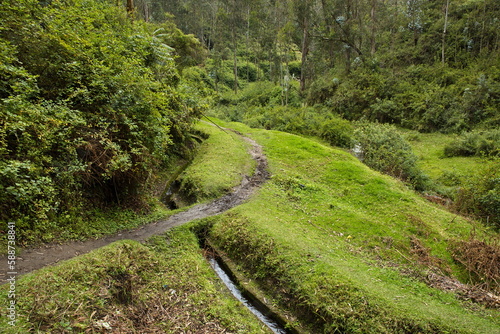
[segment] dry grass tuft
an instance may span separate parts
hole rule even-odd
[[[470,274],[471,281],[479,285],[485,289],[496,293],[500,293],[500,237],[497,236],[488,243],[487,242],[478,240],[473,237],[468,241],[460,241],[455,244],[453,254],[454,259],[463,265],[467,269]]]
[[[410,253],[416,255],[419,263],[424,265],[432,269],[437,269],[444,272],[449,273],[451,272],[451,269],[446,265],[445,261],[435,256],[431,255],[430,249],[425,246],[416,236],[410,236],[410,244],[411,248]]]

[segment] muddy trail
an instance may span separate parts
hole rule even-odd
[[[231,192],[213,201],[193,206],[185,211],[172,215],[167,219],[151,223],[132,230],[123,231],[119,233],[101,238],[84,241],[76,241],[63,244],[48,244],[39,248],[27,249],[21,251],[16,260],[16,268],[17,276],[29,273],[35,270],[81,255],[119,240],[129,239],[141,242],[154,235],[161,234],[171,228],[194,220],[212,216],[222,213],[240,204],[250,197],[269,177],[267,169],[267,160],[260,145],[253,140],[238,133],[245,140],[251,144],[249,152],[257,164],[253,176],[244,176],[241,184],[233,188]],[[0,260],[3,266],[0,278],[0,284],[6,283],[5,273],[9,272],[5,267],[7,263],[7,255],[1,255]]]

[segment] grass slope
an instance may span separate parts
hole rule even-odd
[[[252,130],[240,124],[223,124],[249,134],[265,147],[273,177],[250,201],[220,216],[208,219],[198,224],[209,224],[210,242],[231,258],[252,285],[263,289],[270,302],[286,309],[293,326],[307,333],[500,333],[500,312],[457,300],[456,295],[428,287],[420,279],[432,270],[465,279],[465,272],[453,262],[449,248],[450,242],[467,238],[473,226],[468,222],[424,201],[398,181],[370,170],[347,153],[300,137],[274,131]],[[197,222],[173,230],[165,236],[154,237],[146,246],[130,241],[116,243],[53,267],[19,278],[16,288],[17,297],[18,327],[8,327],[5,307],[0,310],[0,327],[7,333],[53,333],[110,332],[145,333],[157,331],[170,333],[195,332],[264,333],[262,325],[227,294],[204,260],[192,230],[200,230]],[[197,158],[184,174],[201,193],[214,195],[227,191],[241,178],[240,170],[250,171],[253,165],[240,138],[202,123],[201,128],[210,133],[211,144],[202,145]],[[7,300],[7,285],[0,288],[1,300]],[[229,177],[222,176],[229,167],[231,171]],[[478,235],[486,233],[476,229]]]
[[[398,181],[370,170],[346,152],[330,148],[297,136],[273,131],[252,130],[241,125],[230,124],[242,132],[250,132],[253,138],[265,147],[273,177],[253,200],[219,217],[212,218],[211,242],[244,269],[249,277],[259,280],[261,286],[273,296],[276,302],[294,310],[296,314],[310,323],[301,325],[309,332],[378,333],[410,332],[435,333],[500,333],[500,312],[460,302],[453,294],[428,287],[420,280],[432,271],[464,279],[466,274],[453,261],[450,246],[454,241],[467,239],[473,227],[469,222],[423,200]],[[476,228],[476,234],[484,233]]]
[[[473,176],[487,164],[491,161],[487,158],[479,157],[445,157],[444,152],[444,147],[458,138],[454,135],[450,135],[439,133],[419,133],[407,130],[401,130],[408,139],[419,158],[419,165],[433,180],[441,183],[447,186],[457,186],[464,182],[464,180]]]
[[[196,237],[189,227],[180,227],[163,236],[154,237],[145,245],[131,241],[117,242],[52,268],[47,268],[21,278],[17,284],[17,302],[18,322],[16,326],[7,325],[6,311],[3,307],[0,322],[2,333],[188,333],[220,333],[226,331],[236,333],[267,333],[267,329],[253,318],[252,314],[237,302],[224,287],[201,254]],[[2,286],[1,293],[2,300],[7,300],[6,288]]]
[[[222,196],[229,191],[233,187],[241,183],[243,176],[251,174],[256,163],[248,156],[248,149],[250,145],[244,141],[236,134],[228,130],[224,130],[206,122],[199,122],[195,128],[209,136],[200,146],[199,150],[191,165],[180,175],[181,185],[181,192],[187,197],[194,197],[195,201],[202,201]]]

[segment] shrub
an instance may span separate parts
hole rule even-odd
[[[473,179],[459,190],[455,204],[455,208],[460,212],[473,215],[481,219],[485,222],[494,226],[500,229],[500,161],[497,160],[480,172],[478,176]]]
[[[465,133],[456,140],[445,146],[444,151],[445,156],[449,157],[458,156],[500,156],[500,129],[494,129],[496,130],[482,131],[476,131]]]
[[[332,116],[332,118],[325,120],[321,126],[319,136],[324,139],[328,141],[331,145],[346,148],[350,148],[353,146],[354,138],[354,129],[350,122],[346,120],[336,116]]]
[[[263,76],[262,72],[256,65],[252,63],[246,62],[247,63],[239,64],[238,67],[238,76],[239,78],[247,81],[248,82],[254,82],[258,80],[259,78]]]
[[[418,190],[424,190],[427,186],[427,178],[417,166],[417,158],[408,142],[400,135],[395,127],[391,125],[374,123],[359,123],[354,133],[356,142],[360,147],[362,151],[362,159],[365,164],[374,169],[384,173],[401,179],[410,183]]]

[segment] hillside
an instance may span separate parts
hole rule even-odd
[[[104,322],[113,323],[115,332],[126,326],[147,333],[140,323],[134,322],[134,311],[151,315],[149,325],[172,333],[202,323],[218,325],[231,332],[260,333],[258,322],[247,315],[240,318],[239,306],[217,299],[212,300],[215,291],[226,294],[203,259],[195,235],[205,229],[210,243],[218,249],[253,290],[258,290],[300,333],[345,332],[499,333],[498,299],[489,301],[490,309],[483,305],[486,299],[474,301],[457,279],[466,282],[469,274],[455,260],[457,242],[468,241],[472,230],[479,239],[489,235],[481,227],[426,201],[398,181],[368,169],[348,153],[301,137],[275,131],[253,130],[240,124],[223,124],[248,134],[264,146],[272,177],[251,200],[221,215],[178,228],[145,244],[119,243],[93,253],[21,278],[18,285],[21,319],[27,328],[40,325],[43,332],[63,332],[64,325],[74,331]],[[180,178],[190,177],[191,173],[210,165],[224,166],[225,156],[204,153],[225,148],[224,141],[214,140],[212,145],[199,152],[205,159],[190,166]],[[168,321],[156,310],[174,296],[172,290],[183,291],[185,302],[173,302],[167,314],[189,314],[189,323],[184,315]],[[131,299],[123,304],[115,294],[128,281]],[[209,130],[212,138],[226,136],[225,132]],[[206,186],[211,178],[198,180],[198,187]],[[109,251],[117,261],[104,261]],[[45,306],[44,300],[51,302],[54,308]],[[121,282],[117,274],[129,279]],[[75,297],[69,291],[81,291]]]
[[[429,287],[447,281],[446,276],[453,279],[468,280],[465,271],[455,260],[457,253],[456,244],[468,240],[473,229],[478,237],[482,234],[479,227],[424,200],[397,181],[369,170],[348,153],[326,147],[297,136],[271,131],[253,131],[253,136],[265,146],[273,176],[254,200],[212,220],[213,225],[209,239],[272,296],[274,302],[283,305],[311,322],[310,332],[355,332],[372,333],[405,331],[412,332],[466,332],[487,333],[500,331],[497,311],[492,311],[481,320],[471,313],[471,308],[457,299],[457,295]]]
[[[3,0],[0,9],[0,251],[0,295],[8,307],[0,309],[0,327],[7,333],[266,333],[270,330],[233,299],[209,266],[217,259],[223,260],[243,289],[266,304],[290,333],[500,333],[500,2],[496,0],[391,1],[317,0]]]

